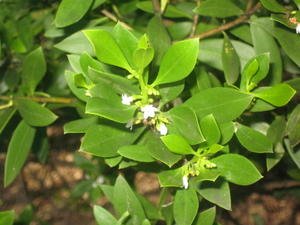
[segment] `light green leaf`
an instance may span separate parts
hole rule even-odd
[[[6,187],[11,184],[18,174],[23,166],[27,158],[27,156],[32,145],[34,138],[36,130],[25,123],[25,121],[21,121],[13,133],[9,144],[6,158],[5,162],[4,179],[4,187]]]
[[[252,162],[243,156],[236,154],[226,154],[222,155],[212,159],[211,162],[215,163],[222,176],[226,178],[227,181],[240,185],[248,185],[252,184],[256,182],[260,179],[262,178],[262,176]]]
[[[207,181],[201,182],[198,188],[197,187],[197,192],[204,198],[209,201],[227,210],[231,210],[231,199],[230,188],[228,182],[222,179],[218,179],[214,182],[211,182]]]
[[[199,15],[215,17],[219,18],[223,18],[240,15],[241,14],[244,12],[238,7],[230,0],[207,0],[203,2],[201,2],[200,6],[195,9],[194,12],[198,13]]]
[[[126,158],[140,162],[152,162],[156,160],[149,154],[148,147],[143,145],[125,145],[118,149],[118,153],[122,156]]]
[[[195,225],[213,225],[214,223],[215,218],[216,214],[216,207],[214,207],[216,206],[212,207],[199,213],[199,215],[197,221]]]
[[[87,102],[86,109],[86,113],[89,114],[96,115],[116,122],[123,123],[128,123],[133,117],[133,115],[136,109],[136,106],[131,106],[125,105],[121,103],[121,99],[120,97],[120,102],[111,102],[111,101],[107,99],[95,98],[90,98]]]
[[[6,210],[8,211],[4,211],[0,212],[0,225],[13,225],[14,221],[15,214],[14,210]]]
[[[203,117],[210,114],[213,114],[218,123],[228,122],[233,120],[240,116],[243,112],[248,107],[252,100],[253,96],[248,94],[246,94],[230,88],[224,88],[219,87],[215,88],[206,89],[193,96],[182,105],[192,108],[196,113],[199,118]]]
[[[295,95],[296,91],[286,83],[281,83],[270,88],[262,91],[253,93],[255,96],[263,100],[272,104],[273,105],[280,107],[286,105],[292,98]]]
[[[209,145],[217,144],[219,141],[221,137],[221,134],[217,123],[213,115],[214,114],[211,114],[207,115],[200,120],[200,124],[201,130],[205,138]]]
[[[125,69],[131,72],[132,70],[125,56],[117,42],[114,38],[108,31],[104,30],[85,30],[84,33],[93,46],[96,55],[98,59],[102,62],[120,67]]]
[[[222,62],[224,70],[225,79],[228,84],[232,84],[236,82],[238,78],[240,70],[240,63],[239,58],[228,36],[224,33],[224,38],[222,56]]]
[[[23,63],[22,76],[22,81],[27,93],[31,95],[32,95],[38,85],[44,76],[46,72],[46,63],[43,52],[41,47],[40,47],[35,50],[29,53],[25,58]]]
[[[154,56],[154,49],[152,48],[147,48],[145,49],[141,48],[139,49],[138,49],[134,52],[133,57],[134,64],[137,68],[142,69],[143,69],[149,65],[152,60]]]
[[[177,224],[184,225],[190,225],[192,224],[194,219],[197,214],[199,205],[199,202],[197,194],[194,189],[190,188],[186,190],[177,190],[174,201],[173,211],[174,215],[174,218]]]
[[[277,0],[260,0],[260,1],[264,7],[270,11],[280,13],[286,13],[287,11],[284,7],[277,2]]]
[[[166,146],[167,146],[170,151],[179,154],[195,154],[194,150],[193,150],[189,144],[182,136],[174,134],[170,134],[166,136],[162,136],[161,139]]]
[[[198,144],[205,141],[199,126],[197,117],[194,111],[187,107],[175,107],[169,111],[170,118],[172,122],[172,126],[173,124],[177,129],[180,135],[181,135],[192,145]]]
[[[65,27],[75,23],[79,21],[86,13],[90,7],[93,2],[93,0],[83,0],[85,1],[79,0],[63,0],[60,4],[56,14],[55,21],[55,25],[58,27]]]
[[[100,206],[94,205],[93,208],[93,213],[96,221],[98,225],[115,225],[117,222],[117,220],[112,216],[110,212],[107,211],[107,210]]]
[[[17,100],[15,101],[17,110],[18,110],[22,117],[26,122],[27,123],[32,126],[45,126],[49,125],[55,121],[58,117],[51,111],[47,108],[43,106],[36,102],[28,100]]]
[[[238,128],[236,132],[236,135],[239,141],[245,148],[251,152],[260,153],[272,153],[273,151],[273,145],[270,139],[266,136],[258,131],[255,130],[243,125],[239,124],[238,123]]]
[[[165,83],[169,83],[181,80],[187,76],[191,73],[196,63],[198,55],[199,47],[199,39],[191,39],[188,40],[177,42],[170,47],[165,54],[162,59],[159,71],[156,79],[153,83],[152,86]]]

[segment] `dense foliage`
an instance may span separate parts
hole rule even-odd
[[[100,206],[94,206],[95,219],[99,225],[146,225],[151,224],[208,225],[215,224],[216,206],[231,210],[230,182],[242,186],[253,184],[282,160],[286,165],[286,172],[294,179],[299,178],[300,158],[300,106],[297,102],[297,93],[300,89],[300,36],[300,14],[298,10],[300,1],[248,0],[145,1],[67,0],[60,1],[7,0],[0,2],[0,66],[1,72],[0,95],[0,129],[2,137],[11,136],[5,161],[4,186],[10,185],[21,170],[31,150],[41,162],[47,162],[47,136],[44,128],[58,119],[57,110],[63,112],[72,109],[77,114],[64,125],[64,133],[84,133],[80,150],[93,156],[94,161],[77,154],[77,163],[89,176],[75,188],[81,194],[88,191],[95,199],[102,193],[107,197],[114,207],[116,217]],[[156,172],[162,189],[157,207],[136,192],[129,177],[137,171]],[[13,224],[13,210],[0,213],[0,224]],[[113,175],[102,174],[97,162],[113,169]],[[210,202],[210,208],[201,208],[204,201]],[[101,190],[95,197],[95,189]]]

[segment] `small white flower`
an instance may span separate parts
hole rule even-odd
[[[133,120],[130,120],[126,125],[125,127],[130,129],[131,131],[133,128]]]
[[[130,105],[133,100],[133,97],[131,96],[126,95],[128,94],[122,94],[122,104],[126,105]]]
[[[158,128],[158,129],[160,133],[160,134],[164,136],[165,135],[167,135],[168,131],[168,130],[167,126],[163,123],[161,123]]]
[[[184,175],[182,179],[183,185],[184,188],[187,189],[188,189],[189,184],[188,181],[188,176]]]
[[[298,23],[296,27],[296,33],[299,34],[300,32],[300,24]]]
[[[144,114],[144,119],[148,119],[150,117],[155,117],[155,112],[159,111],[158,110],[157,108],[152,105],[147,105],[143,107],[142,106],[141,110]]]

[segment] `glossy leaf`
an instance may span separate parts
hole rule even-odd
[[[16,102],[16,106],[23,119],[30,125],[33,126],[45,126],[49,125],[55,121],[58,117],[51,111],[47,108],[39,104],[39,103],[28,100],[17,100]]]
[[[185,225],[191,225],[198,211],[199,203],[198,197],[197,194],[194,189],[190,188],[186,190],[177,190],[174,201],[173,211],[176,224]]]
[[[182,136],[174,134],[170,134],[166,136],[162,136],[161,139],[166,146],[167,146],[170,151],[179,154],[195,154],[194,150],[193,150],[189,144]]]
[[[124,212],[128,211],[130,215],[131,215],[129,220],[132,222],[128,224],[142,224],[142,222],[145,218],[145,214],[141,204],[136,196],[124,178],[120,175],[117,179],[115,185],[113,194],[114,202],[115,202],[114,207],[116,211],[117,215],[121,216]]]
[[[133,71],[132,70],[125,56],[120,47],[114,38],[108,31],[104,30],[85,30],[84,33],[93,46],[96,55],[98,59],[102,62],[120,67],[121,67],[129,71]]]
[[[286,105],[292,98],[295,95],[296,91],[287,84],[283,83],[274,86],[270,88],[260,92],[254,93],[256,97],[257,97],[264,100],[265,101],[270,103],[273,105],[280,107]]]
[[[84,16],[90,7],[93,2],[93,0],[87,0],[83,1],[79,0],[63,0],[60,4],[56,14],[55,21],[55,25],[58,27],[65,27],[77,22]]]
[[[94,205],[93,208],[93,213],[96,221],[98,225],[115,225],[117,222],[117,220],[112,216],[110,212],[107,211],[107,210],[100,206]]]
[[[169,48],[163,57],[161,62],[159,71],[156,79],[152,85],[154,86],[159,84],[175,82],[181,80],[187,76],[191,73],[196,63],[198,55],[199,47],[199,39],[191,39],[189,40],[181,41],[174,44]]]
[[[238,78],[240,70],[240,63],[239,58],[228,36],[224,33],[224,38],[222,56],[222,62],[224,70],[225,79],[228,84],[232,84],[236,82]]]
[[[194,11],[200,15],[207,16],[215,17],[219,18],[223,18],[240,15],[244,12],[238,7],[230,0],[205,0],[207,1],[201,3],[199,7],[194,10]]]
[[[226,154],[222,155],[212,159],[211,161],[217,165],[217,169],[221,172],[221,176],[225,177],[227,181],[240,185],[248,185],[252,184],[256,182],[260,179],[262,178],[262,176],[252,162],[243,156],[236,154]]]
[[[175,107],[169,111],[170,117],[172,121],[172,125],[174,125],[177,129],[180,135],[181,135],[192,145],[198,144],[204,141],[205,141],[199,126],[197,117],[195,113],[190,108],[186,107]]]
[[[36,130],[28,125],[25,121],[21,121],[13,133],[12,137],[9,143],[7,154],[5,162],[4,179],[4,185],[5,187],[11,184],[18,174],[23,166],[26,160],[33,142]]]
[[[215,218],[216,214],[216,207],[212,207],[199,213],[199,215],[197,219],[197,223],[196,221],[195,225],[213,225],[214,223]]]
[[[140,162],[152,162],[156,160],[152,157],[151,156],[148,150],[148,147],[143,145],[125,145],[118,149],[118,153],[122,156],[126,158]]]
[[[253,96],[238,91],[233,89],[217,87],[218,88],[212,88],[204,90],[193,96],[184,103],[183,105],[187,106],[193,109],[196,113],[199,118],[203,117],[212,113],[217,121],[217,122],[221,123],[231,121],[235,119],[240,116],[243,112],[248,107],[252,100]]]
[[[89,114],[96,115],[117,122],[122,123],[126,123],[130,121],[133,117],[133,115],[136,109],[136,106],[132,106],[124,105],[121,103],[121,99],[120,97],[120,102],[111,102],[111,101],[107,99],[97,98],[92,98],[87,101],[86,109],[86,113]]]
[[[272,153],[273,151],[273,145],[270,139],[266,136],[258,131],[254,130],[249,127],[239,124],[236,133],[236,135],[240,143],[248,150],[252,152],[259,153]]]
[[[231,210],[231,199],[230,188],[228,182],[222,179],[218,179],[214,182],[209,182],[207,181],[200,183],[199,187],[197,188],[197,192],[204,198],[209,201],[227,210]]]
[[[207,141],[209,145],[217,144],[219,141],[221,137],[221,134],[217,123],[213,115],[214,114],[209,114],[201,119],[200,121],[200,125],[201,129],[206,141]]]
[[[46,72],[46,63],[42,49],[40,47],[35,50],[29,53],[25,58],[23,63],[22,76],[22,81],[25,89],[28,94],[32,95],[39,83],[42,79],[44,76]]]

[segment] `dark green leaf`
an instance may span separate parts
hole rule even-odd
[[[227,143],[229,141],[230,141],[233,136],[234,132],[234,123],[230,121],[225,123],[219,124],[219,126],[221,134],[221,142],[219,142],[223,145]]]
[[[201,130],[205,138],[209,145],[217,144],[219,141],[221,137],[221,134],[217,123],[213,115],[214,114],[211,114],[207,115],[200,120],[200,124]]]
[[[163,105],[174,99],[183,91],[184,87],[184,83],[183,81],[179,81],[174,83],[162,85],[159,86],[159,90],[161,97],[160,101],[160,105]]]
[[[293,147],[300,143],[300,104],[298,104],[294,109],[290,115],[287,124],[287,128],[286,130],[289,137],[290,143],[292,147]]]
[[[55,21],[55,25],[58,27],[65,27],[77,22],[78,21],[84,16],[90,7],[93,2],[93,0],[83,0],[85,1],[79,0],[63,0],[60,4],[56,14]]]
[[[80,119],[69,122],[64,125],[64,132],[65,134],[72,133],[86,133],[88,129],[88,128],[97,123],[98,119],[97,117],[90,117],[88,118]]]
[[[182,187],[183,185],[182,181],[183,173],[182,169],[180,168],[176,169],[168,170],[163,171],[158,174],[159,184],[160,182],[161,187]]]
[[[260,1],[265,8],[273,12],[282,13],[286,13],[287,11],[286,9],[275,0],[260,0]]]
[[[10,120],[16,111],[16,109],[12,107],[9,108],[0,110],[0,134],[1,134],[3,130],[6,126],[7,124]]]
[[[4,181],[4,185],[5,187],[11,184],[11,183],[16,177],[20,171],[27,158],[27,156],[32,145],[36,130],[25,123],[25,121],[21,121],[13,133],[12,137],[9,144],[6,158],[5,162]]]

